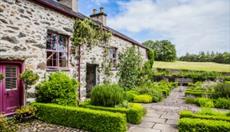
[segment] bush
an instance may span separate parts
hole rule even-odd
[[[58,72],[56,73],[52,73],[49,77],[49,79],[42,82],[38,85],[36,87],[36,96],[37,102],[48,103],[53,103],[57,104],[64,105],[76,106],[77,102],[77,91],[78,85],[76,80],[70,77],[66,74],[64,73]]]
[[[3,115],[0,113],[0,132],[17,132],[18,128],[18,127],[13,119],[8,119]]]
[[[152,97],[149,95],[137,95],[134,97],[134,101],[132,102],[139,103],[151,103],[152,101]]]
[[[141,121],[145,113],[145,111],[144,107],[140,104],[130,103],[129,105],[128,103],[128,108],[123,108],[107,107],[97,106],[91,105],[87,104],[89,105],[81,105],[81,107],[97,110],[101,110],[106,111],[122,113],[126,114],[127,120],[130,123],[135,124],[139,124]]]
[[[133,102],[135,96],[140,94],[136,91],[132,90],[129,91],[127,91],[126,94],[126,100],[130,101],[128,102]]]
[[[135,87],[135,91],[136,91],[141,94],[146,94],[152,96],[152,101],[155,102],[159,102],[162,98],[162,91],[159,89],[158,88],[156,83],[145,83],[145,84],[140,86],[136,88]]]
[[[146,112],[144,108],[141,104],[140,104],[133,103],[129,105],[129,109],[127,114],[127,118],[128,122],[135,124],[137,124],[141,123],[142,119]]]
[[[224,83],[220,83],[216,86],[214,87],[215,91],[215,95],[213,96],[218,97],[230,98],[230,81],[225,81]]]
[[[84,108],[80,108],[67,106],[63,106],[54,104],[48,104],[34,103],[33,105],[37,108],[37,112],[36,115],[39,119],[47,122],[50,123],[76,128],[90,131],[101,132],[125,132],[127,128],[126,127],[127,124],[125,115],[120,113],[115,113],[103,111],[92,110]]]
[[[210,107],[210,108],[214,107],[214,103],[213,103],[212,99],[206,98],[198,98],[197,101],[199,105],[199,106],[204,107]]]
[[[226,116],[227,113],[226,112],[222,112],[217,110],[214,110],[210,108],[202,108],[200,111],[196,112],[196,114],[203,115],[217,116]]]
[[[179,121],[178,125],[179,131],[180,132],[229,132],[230,130],[230,122],[224,121],[220,121],[200,119],[186,118],[181,118]]]
[[[194,113],[191,111],[181,111],[180,114],[180,118],[185,118],[183,117],[190,118],[195,118],[204,119],[213,120],[217,120],[230,121],[230,118],[226,116],[214,115],[208,115],[204,114]]]
[[[119,84],[121,86],[124,88],[129,89],[135,88],[137,85],[139,78],[140,71],[141,69],[142,59],[140,55],[135,48],[136,47],[129,47],[131,48],[127,48],[123,53],[119,55],[119,61],[120,59],[118,66]]]
[[[91,94],[91,103],[94,105],[101,106],[114,107],[114,106],[122,103],[124,99],[124,92],[122,88],[118,85],[112,84],[101,84],[103,85],[98,85],[93,88]]]
[[[215,108],[221,108],[226,109],[230,109],[230,97],[229,99],[225,98],[219,98],[215,100],[214,101]]]
[[[189,104],[195,104],[199,105],[197,102],[196,98],[188,97],[186,97],[185,100],[186,103]]]
[[[35,116],[36,108],[30,105],[26,105],[28,106],[24,106],[21,108],[16,110],[16,112],[15,117],[17,121],[22,122],[30,120],[34,118]]]

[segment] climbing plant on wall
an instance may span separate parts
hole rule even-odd
[[[138,82],[138,79],[142,65],[142,60],[140,55],[136,50],[134,47],[132,47],[127,49],[119,56],[120,62],[118,66],[118,74],[120,78],[119,80],[119,84],[123,87],[127,89],[135,88]]]
[[[103,26],[89,19],[79,20],[79,19],[75,21],[74,26],[74,31],[72,41],[74,46],[79,46],[84,45],[91,46],[96,45],[102,42],[106,43],[112,35],[110,31],[104,29]]]

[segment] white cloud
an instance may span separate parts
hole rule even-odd
[[[109,2],[109,0],[90,0],[93,2],[98,5],[101,5]]]
[[[230,0],[154,0],[131,0],[128,2],[124,2],[120,3],[120,7],[123,12],[122,12],[113,18],[109,19],[109,25],[116,29],[129,31],[129,32],[138,34],[139,33],[146,30],[159,33],[163,36],[162,39],[169,39],[173,41],[176,45],[179,55],[184,54],[187,52],[210,51],[217,51],[221,52],[226,51],[230,51]],[[148,39],[154,39],[153,37]]]

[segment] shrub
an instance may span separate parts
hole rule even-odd
[[[37,102],[48,103],[53,103],[63,105],[67,105],[76,106],[77,102],[77,91],[78,85],[76,80],[70,77],[66,74],[64,73],[58,72],[56,73],[52,73],[49,77],[49,79],[42,82],[38,85],[36,87],[36,96]]]
[[[230,122],[224,121],[219,121],[221,120],[216,121],[212,120],[199,119],[187,118],[182,118],[179,120],[178,127],[180,132],[229,132],[230,130]]]
[[[26,105],[28,106],[24,106],[21,108],[16,110],[15,119],[16,117],[17,121],[21,122],[26,121],[27,121],[34,118],[35,116],[36,108],[30,105]]]
[[[131,48],[128,48],[121,54],[119,56],[120,63],[118,65],[119,84],[120,85],[124,88],[128,89],[135,88],[138,82],[138,79],[141,68],[141,62],[142,60],[140,55],[134,47],[129,47]]]
[[[34,103],[34,105],[37,109],[36,117],[37,115],[38,119],[40,119],[49,123],[51,123],[65,126],[70,127],[77,128],[90,131],[101,132],[125,132],[127,128],[126,127],[127,124],[125,115],[120,113],[114,113],[105,111],[89,110],[91,109],[72,107],[68,106],[64,106],[53,104],[48,104]]]
[[[226,116],[214,115],[210,115],[202,114],[194,113],[191,111],[181,111],[180,114],[180,118],[185,118],[183,117],[190,118],[195,118],[204,119],[213,120],[217,120],[230,121],[230,118]]]
[[[17,132],[18,128],[18,127],[13,119],[8,119],[3,115],[0,113],[0,132]]]
[[[144,108],[141,104],[140,104],[133,103],[129,105],[129,109],[127,114],[127,118],[128,122],[135,124],[137,124],[141,123],[142,119],[146,112]]]
[[[215,108],[221,108],[226,109],[230,109],[230,97],[229,99],[225,98],[219,98],[215,100],[214,101]]]
[[[123,102],[124,98],[124,92],[122,88],[118,85],[112,84],[104,84],[102,85],[98,85],[93,88],[91,95],[91,103],[94,105],[103,106],[112,107],[119,104]]]
[[[114,112],[122,113],[126,114],[127,120],[129,123],[138,124],[140,123],[145,113],[145,109],[144,108],[141,104],[131,103],[129,105],[128,103],[128,108],[120,108],[108,107],[98,106],[90,105],[86,105],[82,104],[81,107],[97,110],[100,110]]]
[[[195,113],[201,115],[205,115],[216,116],[226,116],[226,112],[223,112],[211,109],[212,108],[203,108],[199,111]]]
[[[149,95],[137,95],[134,97],[134,101],[132,102],[139,103],[151,103],[152,101],[152,97]]]
[[[230,98],[230,81],[225,81],[224,83],[220,83],[216,86],[214,87],[215,91],[215,96],[218,97]]]
[[[126,100],[130,101],[128,102],[133,102],[135,96],[140,94],[136,91],[132,90],[129,91],[127,91],[126,94]]]
[[[152,96],[152,101],[155,102],[159,102],[162,98],[162,91],[158,89],[157,85],[154,83],[145,83],[145,84],[140,86],[136,88],[135,87],[135,91],[136,91],[141,94],[146,94]]]
[[[185,100],[186,103],[189,104],[197,104],[197,102],[196,98],[188,97],[186,97]]]
[[[198,98],[197,101],[199,105],[199,106],[204,107],[214,107],[214,103],[213,103],[212,99],[206,98]]]

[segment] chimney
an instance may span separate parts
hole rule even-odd
[[[74,12],[78,12],[78,0],[57,0],[58,2],[72,9]]]
[[[90,14],[90,18],[92,18],[92,19],[101,23],[104,25],[106,25],[107,20],[105,19],[107,19],[107,15],[104,11],[104,9],[105,8],[101,7],[98,13],[96,9],[93,9],[92,14],[91,16]]]

